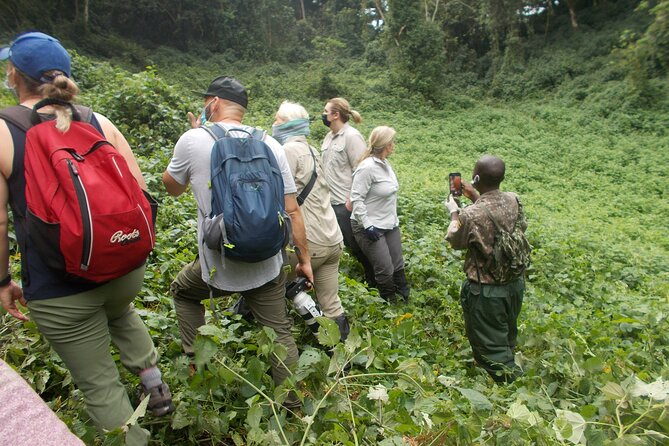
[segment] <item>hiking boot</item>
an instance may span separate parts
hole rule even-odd
[[[282,406],[286,409],[290,411],[294,411],[299,409],[303,406],[301,402],[297,396],[294,391],[290,391],[288,394],[287,398],[285,400],[282,404]]]
[[[169,387],[163,381],[161,384],[148,390],[142,385],[142,392],[139,399],[142,400],[149,394],[150,398],[148,408],[155,417],[160,417],[175,411],[175,407],[172,401],[171,393]]]
[[[410,289],[406,277],[404,268],[400,270],[395,271],[393,275],[393,279],[396,289],[396,293],[402,296],[405,303],[409,303]]]
[[[340,333],[340,338],[341,342],[345,342],[350,332],[350,328],[348,320],[346,314],[343,314],[333,318],[339,329]]]

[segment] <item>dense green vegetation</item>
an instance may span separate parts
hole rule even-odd
[[[304,59],[288,65],[283,58],[239,59],[235,55],[259,54],[254,48],[222,48],[223,54],[199,50],[196,38],[189,53],[166,47],[148,49],[113,35],[94,37],[79,44],[73,73],[83,91],[81,100],[115,121],[136,151],[149,185],[160,200],[158,244],[149,261],[144,289],[136,303],[160,350],[162,367],[177,401],[177,412],[169,419],[143,418],[155,445],[284,444],[504,444],[660,445],[669,442],[669,333],[666,326],[669,297],[669,219],[667,57],[668,2],[628,2],[552,2],[556,15],[498,15],[506,10],[488,11],[477,25],[472,22],[489,2],[444,2],[431,23],[416,2],[386,2],[387,31],[361,40],[362,47],[336,44],[344,39],[330,28],[304,49]],[[355,280],[361,273],[347,255],[343,261],[340,279],[342,300],[352,320],[353,332],[346,344],[337,344],[336,327],[324,320],[317,340],[297,321],[294,331],[302,347],[299,366],[287,388],[274,389],[268,372],[273,334],[234,316],[221,317],[230,300],[217,300],[219,317],[201,330],[196,357],[198,372],[191,377],[181,349],[168,286],[174,276],[196,254],[194,201],[188,194],[176,200],[165,195],[160,179],[177,138],[187,127],[186,112],[203,106],[189,91],[202,88],[222,71],[244,80],[251,97],[247,123],[268,128],[282,99],[299,100],[316,116],[329,96],[344,95],[363,116],[362,133],[384,123],[398,129],[397,151],[390,159],[400,179],[400,217],[412,297],[409,305],[391,307]],[[472,362],[458,301],[462,256],[444,243],[447,217],[442,207],[448,171],[468,172],[482,153],[495,153],[507,161],[507,178],[502,188],[520,193],[529,218],[528,234],[534,249],[525,303],[521,314],[518,359],[527,374],[510,386],[497,386]],[[121,432],[97,438],[67,371],[41,338],[33,322],[23,325],[3,315],[0,357],[18,368],[56,412],[89,444],[119,444]],[[306,2],[314,27],[352,2]],[[292,415],[276,405],[293,386],[304,399],[304,410]],[[314,121],[311,139],[317,147],[327,128]],[[576,4],[578,29],[572,27],[566,4]],[[399,47],[392,36],[412,22],[418,32],[401,31]],[[130,390],[136,393],[137,378],[123,371]],[[3,91],[0,106],[13,103],[10,94]],[[340,374],[345,362],[354,363],[350,375]],[[510,7],[540,3],[504,1]],[[154,2],[137,2],[139,7],[151,8]],[[18,271],[18,255],[13,254],[14,271]]]

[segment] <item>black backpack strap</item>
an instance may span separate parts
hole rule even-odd
[[[300,194],[296,198],[299,206],[302,206],[312,189],[314,185],[317,178],[316,160],[313,152],[312,147],[307,144],[308,148],[313,160],[314,166],[312,175],[309,181],[305,187]]]
[[[26,132],[32,125],[30,118],[31,118],[32,110],[29,108],[21,105],[17,105],[1,110],[0,111],[0,118],[6,121],[11,123],[23,131]]]
[[[34,126],[42,122],[42,119],[38,112],[38,110],[46,106],[51,105],[58,105],[60,106],[69,107],[72,113],[73,120],[77,121],[81,121],[81,117],[79,113],[73,104],[69,102],[58,99],[52,98],[47,98],[40,101],[33,106],[31,114],[31,122]]]
[[[0,111],[0,118],[15,125],[18,128],[25,132],[34,125],[31,119],[33,111],[29,108],[21,105],[13,106]],[[85,122],[92,123],[94,115],[91,108],[79,105],[74,105],[73,118],[78,117],[80,121]]]

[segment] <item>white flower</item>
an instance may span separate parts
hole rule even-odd
[[[368,393],[367,398],[371,400],[376,400],[380,401],[385,404],[389,401],[387,389],[381,384],[374,386],[370,387],[370,389]]]
[[[427,413],[421,412],[426,425],[431,430],[434,424],[433,422]]]
[[[305,415],[306,416],[302,417],[302,421],[306,424],[308,424],[313,423],[314,419],[314,417],[313,416]]]

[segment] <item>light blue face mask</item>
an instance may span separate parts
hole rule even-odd
[[[201,125],[205,125],[205,123],[209,120],[210,116],[208,118],[207,115],[207,107],[213,103],[214,101],[214,99],[211,100],[211,101],[204,106],[202,111],[200,115],[200,121]]]
[[[310,134],[309,125],[310,122],[308,118],[299,118],[277,125],[272,125],[272,135],[282,146],[288,138],[295,136],[305,135],[305,136]]]

